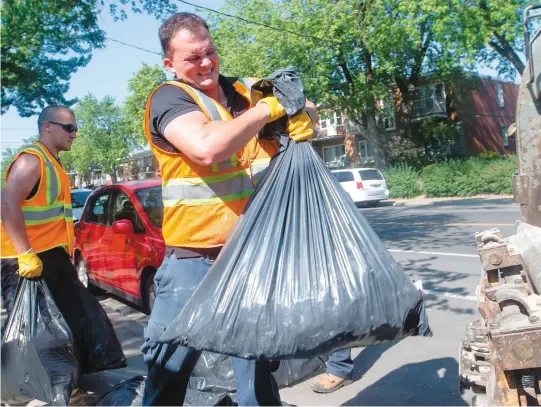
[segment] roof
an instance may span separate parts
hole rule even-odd
[[[113,184],[113,186],[115,185],[119,185],[131,190],[136,190],[153,187],[161,186],[163,181],[159,178],[154,178],[152,179],[142,180],[130,181],[122,182],[117,184]]]

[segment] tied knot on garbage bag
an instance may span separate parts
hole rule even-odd
[[[288,67],[274,72],[269,76],[258,81],[252,85],[251,93],[251,97],[254,104],[270,96],[274,96],[285,110],[286,116],[274,122],[269,123],[261,132],[263,138],[273,137],[278,138],[284,134],[296,142],[307,140],[312,138],[314,133],[312,119],[305,109],[306,98],[302,81],[298,75],[292,67]]]
[[[173,322],[160,338],[161,342],[176,343],[194,348],[248,359],[267,360],[308,358],[346,348],[372,345],[411,336],[431,336],[422,294],[390,254],[379,237],[309,143],[281,139],[282,148],[273,158],[263,178],[259,183],[211,269]],[[284,93],[284,100],[297,100],[300,108],[300,95],[296,92],[289,93],[272,82],[277,94]]]

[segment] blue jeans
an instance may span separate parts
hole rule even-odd
[[[200,355],[195,349],[159,342],[159,338],[179,313],[214,262],[204,257],[179,259],[174,255],[166,256],[155,276],[156,296],[154,307],[145,330],[145,342],[141,349],[144,354],[144,359],[148,367],[148,374],[145,384],[143,405],[183,405],[190,375]],[[272,375],[270,363],[236,358],[231,358],[237,385],[237,401],[240,406],[256,406],[281,405],[277,384]]]
[[[337,351],[329,356],[327,363],[327,373],[339,377],[343,379],[351,379],[351,375],[353,371],[354,367],[353,362],[351,358],[351,349],[345,349]]]

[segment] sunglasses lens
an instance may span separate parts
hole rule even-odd
[[[70,133],[72,133],[76,131],[77,131],[77,127],[71,124],[68,124],[63,126],[66,131]]]

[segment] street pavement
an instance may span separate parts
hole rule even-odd
[[[520,216],[519,207],[509,198],[496,199],[469,199],[423,203],[413,206],[392,206],[389,202],[375,208],[360,208],[391,253],[409,275],[422,281],[430,324],[434,334],[431,338],[408,338],[399,342],[353,350],[355,382],[331,394],[317,394],[312,392],[307,381],[281,391],[282,400],[297,405],[467,405],[470,395],[459,395],[457,382],[459,341],[464,337],[466,324],[477,317],[476,287],[479,282],[481,268],[475,248],[475,232],[498,227],[505,237],[511,235]],[[99,297],[116,329],[128,359],[128,368],[85,377],[82,383],[86,389],[100,393],[123,379],[147,373],[138,349],[142,345],[143,329],[147,317],[135,308],[115,297],[106,294]]]

